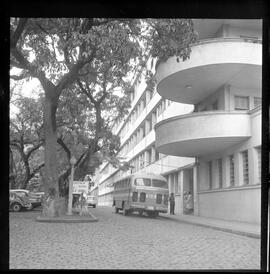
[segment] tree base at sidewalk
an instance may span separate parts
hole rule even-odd
[[[46,217],[58,217],[65,214],[67,210],[67,204],[66,199],[61,197],[62,198],[59,198],[49,199],[43,202],[43,208],[41,216]]]

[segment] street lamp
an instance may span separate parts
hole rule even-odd
[[[69,193],[68,206],[68,210],[67,215],[72,215],[72,206],[73,190],[73,184],[74,170],[74,166],[76,162],[76,159],[73,155],[70,160],[71,168],[71,173],[69,183]]]

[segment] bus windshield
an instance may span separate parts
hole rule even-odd
[[[151,186],[151,179],[143,178],[136,178],[135,181],[135,185],[138,186]]]
[[[168,183],[165,181],[160,180],[156,179],[153,179],[152,182],[152,186],[155,187],[168,189]]]

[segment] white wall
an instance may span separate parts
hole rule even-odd
[[[211,192],[199,193],[199,212],[200,216],[229,220],[236,221],[252,223],[260,224],[260,217],[261,209],[260,211],[261,201],[261,190],[260,186],[256,186],[249,188],[246,187],[236,190]]]

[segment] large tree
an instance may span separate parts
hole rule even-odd
[[[12,160],[13,170],[18,171],[13,173],[13,178],[17,183],[12,185],[18,187],[25,189],[30,179],[44,166],[43,153],[41,153],[39,149],[44,145],[43,127],[42,118],[42,105],[41,101],[33,98],[21,97],[12,103],[18,108],[18,113],[14,114],[10,119],[10,155]]]
[[[193,29],[192,20],[182,19],[146,19],[100,18],[72,18],[24,19],[12,18],[10,30],[11,32],[10,39],[11,66],[22,69],[21,75],[13,75],[13,78],[20,79],[26,77],[35,77],[40,81],[45,95],[43,114],[43,121],[45,137],[45,188],[47,193],[50,188],[54,190],[56,199],[59,195],[57,153],[57,132],[56,115],[60,97],[64,90],[77,83],[83,92],[97,81],[101,89],[94,91],[100,93],[99,99],[90,102],[97,104],[107,93],[102,84],[106,83],[106,71],[109,66],[116,68],[112,73],[114,82],[118,80],[120,85],[124,75],[128,70],[131,74],[144,65],[149,56],[163,60],[174,55],[178,58],[188,59],[190,51],[189,45],[197,39]],[[91,143],[94,147],[99,140],[100,135]],[[79,84],[83,77],[87,77],[86,84]],[[93,150],[89,149],[88,159]]]

